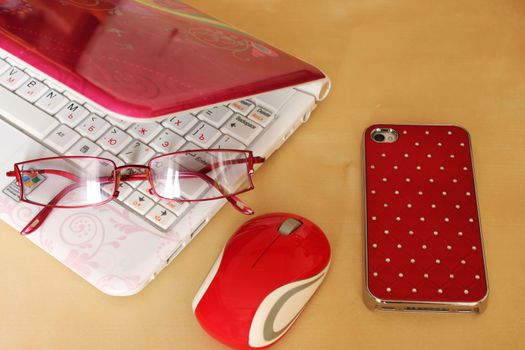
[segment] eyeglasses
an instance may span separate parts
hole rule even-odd
[[[118,197],[120,183],[130,181],[147,181],[151,187],[148,192],[163,199],[181,202],[197,202],[224,198],[243,214],[250,215],[255,212],[235,195],[254,189],[251,177],[254,171],[253,166],[265,161],[264,157],[254,157],[251,151],[229,150],[189,150],[154,157],[145,165],[128,165],[117,167],[113,160],[104,158],[84,156],[69,156],[37,159],[14,164],[14,170],[5,174],[10,177],[16,177],[21,201],[44,207],[20,233],[24,235],[30,234],[39,228],[54,208],[82,208],[105,204]]]

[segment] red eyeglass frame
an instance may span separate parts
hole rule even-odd
[[[30,234],[39,228],[54,208],[83,208],[104,205],[116,199],[119,195],[118,189],[121,182],[132,181],[148,181],[151,187],[149,193],[165,200],[174,200],[178,202],[201,202],[225,198],[236,209],[246,215],[251,215],[255,212],[236,196],[255,188],[252,179],[255,164],[259,164],[265,161],[265,157],[253,156],[253,151],[247,150],[221,149],[203,149],[201,150],[188,150],[159,155],[150,159],[146,165],[133,164],[118,166],[113,160],[101,157],[91,156],[64,156],[40,158],[14,164],[14,170],[6,172],[6,176],[15,177],[20,190],[19,197],[20,201],[44,207],[21,231],[22,235]],[[99,203],[71,206],[63,206],[54,204],[77,187],[80,183],[73,183],[63,189],[47,204],[38,203],[24,198],[24,187],[19,166],[40,161],[59,159],[89,159],[106,161],[113,165],[112,176],[106,178],[115,184],[113,192],[106,200]],[[168,198],[160,195],[156,192],[151,173],[151,166],[153,161],[170,156],[193,153],[228,153],[246,154],[246,158],[229,160],[224,164],[214,163],[199,171],[188,171],[180,174],[190,177],[199,177],[223,194],[222,187],[210,177],[205,174],[220,166],[243,163],[247,164],[248,183],[249,187],[231,194],[209,198],[199,199],[182,199]],[[72,174],[65,171],[51,169],[39,172],[41,174],[47,173],[66,177],[75,182],[78,178]],[[145,173],[129,174],[121,174],[124,169],[143,169]]]

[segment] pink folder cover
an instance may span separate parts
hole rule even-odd
[[[109,110],[130,117],[151,118],[240,98],[325,78],[324,74],[314,67],[196,10],[178,1],[170,0],[5,0],[0,2],[0,47]]]

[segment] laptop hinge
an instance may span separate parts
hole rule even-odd
[[[317,102],[324,100],[328,94],[330,90],[331,86],[331,82],[329,78],[323,78],[325,79],[318,80],[294,87],[297,90],[312,96],[316,99]]]

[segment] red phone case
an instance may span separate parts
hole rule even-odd
[[[467,131],[456,126],[374,125],[367,129],[364,138],[365,155],[366,257],[366,298],[369,306],[382,310],[479,312],[485,307],[488,290],[484,257],[471,156],[470,140]],[[372,131],[383,128],[396,130],[398,138],[394,143],[378,143],[371,138]]]

